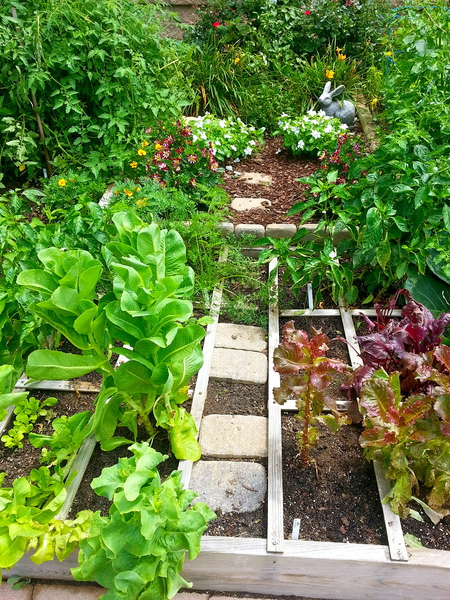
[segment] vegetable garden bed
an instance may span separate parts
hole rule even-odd
[[[194,562],[185,562],[183,577],[194,582],[195,589],[273,594],[300,595],[341,600],[359,600],[363,595],[370,600],[393,599],[404,600],[407,589],[410,598],[432,598],[436,600],[447,600],[450,581],[450,553],[445,551],[420,548],[405,548],[398,518],[384,505],[389,545],[384,545],[307,541],[285,538],[283,516],[281,425],[282,408],[272,400],[271,390],[278,385],[278,375],[269,365],[269,397],[268,404],[269,426],[268,489],[268,526],[266,539],[203,536],[201,553]],[[209,325],[204,343],[205,362],[198,376],[191,411],[197,423],[200,424],[220,306],[220,294],[216,292],[213,302],[214,323]],[[62,563],[52,561],[36,567],[26,556],[8,574],[45,579],[71,579],[70,568],[77,565],[74,553]],[[300,311],[313,320],[321,316],[340,316],[347,339],[353,342],[354,334],[352,314],[361,314],[358,310],[351,311],[340,308]],[[278,306],[271,304],[269,320],[269,357],[278,343]],[[183,482],[188,488],[192,462],[182,460],[179,466],[183,473]],[[377,466],[380,495],[385,496],[387,484]],[[349,347],[353,367],[357,365],[358,355]],[[300,313],[295,308],[280,314],[287,317]],[[87,440],[87,445],[93,446],[93,441]],[[89,453],[87,448],[79,454]]]

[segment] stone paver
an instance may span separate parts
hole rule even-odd
[[[271,201],[267,199],[261,198],[251,198],[237,197],[232,200],[231,204],[231,208],[238,212],[242,212],[247,210],[260,209],[265,210],[271,205]]]
[[[102,588],[94,586],[86,586],[78,584],[63,584],[53,585],[35,584],[34,589],[33,600],[97,600],[108,591]],[[0,596],[1,600],[4,600],[2,596],[0,591]]]
[[[249,384],[261,384],[266,383],[267,379],[268,362],[265,354],[249,351],[220,348],[215,348],[213,352],[210,374],[210,378],[222,381],[231,381]]]
[[[244,235],[251,236],[256,238],[260,238],[265,237],[265,228],[263,225],[255,224],[238,224],[235,228],[235,235],[237,239],[241,239]]]
[[[218,223],[217,227],[219,231],[223,237],[229,237],[233,235],[234,233],[234,225],[233,223],[225,222],[220,222],[222,223]]]
[[[268,185],[272,184],[272,176],[267,174],[254,172],[243,172],[238,178],[239,181],[243,181],[246,183],[254,185],[259,185],[263,184]]]
[[[3,581],[0,588],[0,600],[32,600],[33,586],[29,584],[23,586],[17,590],[13,590],[11,585]]]
[[[266,226],[266,236],[277,239],[284,238],[292,237],[297,232],[297,228],[295,224],[279,224],[273,223]]]
[[[248,458],[267,457],[268,426],[266,417],[233,415],[219,415],[211,414],[202,419],[199,442],[202,450],[202,454],[207,456],[225,458]]]
[[[265,497],[267,486],[266,472],[263,466],[257,463],[249,462],[219,461],[205,461],[201,460],[194,464],[189,485],[190,489],[194,489],[200,493],[199,497],[196,499],[207,503],[212,510],[221,510],[225,512],[251,512],[259,508]]]
[[[257,352],[263,352],[267,350],[267,332],[262,328],[254,326],[239,325],[226,323],[218,323],[215,339],[215,347],[243,350],[247,350]]]

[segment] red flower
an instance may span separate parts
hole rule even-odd
[[[305,13],[304,14],[307,16],[309,16],[311,13],[311,11],[307,10],[303,12]]]
[[[221,25],[221,23],[219,22],[214,22],[213,25],[214,29],[215,28]]]

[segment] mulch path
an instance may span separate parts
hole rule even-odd
[[[299,202],[304,202],[307,198],[306,185],[297,181],[298,178],[309,176],[316,170],[319,164],[317,160],[294,157],[289,150],[282,147],[282,137],[275,137],[266,140],[264,145],[256,155],[238,163],[230,162],[233,170],[224,172],[224,188],[231,197],[263,198],[270,201],[271,205],[263,208],[237,212],[231,209],[230,221],[234,224],[261,224],[265,226],[272,223],[292,223],[298,225],[300,221],[299,214],[287,218],[286,214],[293,205]],[[272,176],[272,184],[249,184],[240,180],[237,175],[245,172],[262,173]]]

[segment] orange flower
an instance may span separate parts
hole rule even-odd
[[[62,187],[65,187],[67,183],[67,181],[63,178],[62,178],[58,180],[58,185]]]
[[[125,195],[129,196],[127,197],[131,197],[133,196],[133,192],[129,191],[131,190],[125,189],[123,191]]]
[[[130,165],[133,169],[137,168],[138,164],[136,161],[134,161],[130,163]]]

